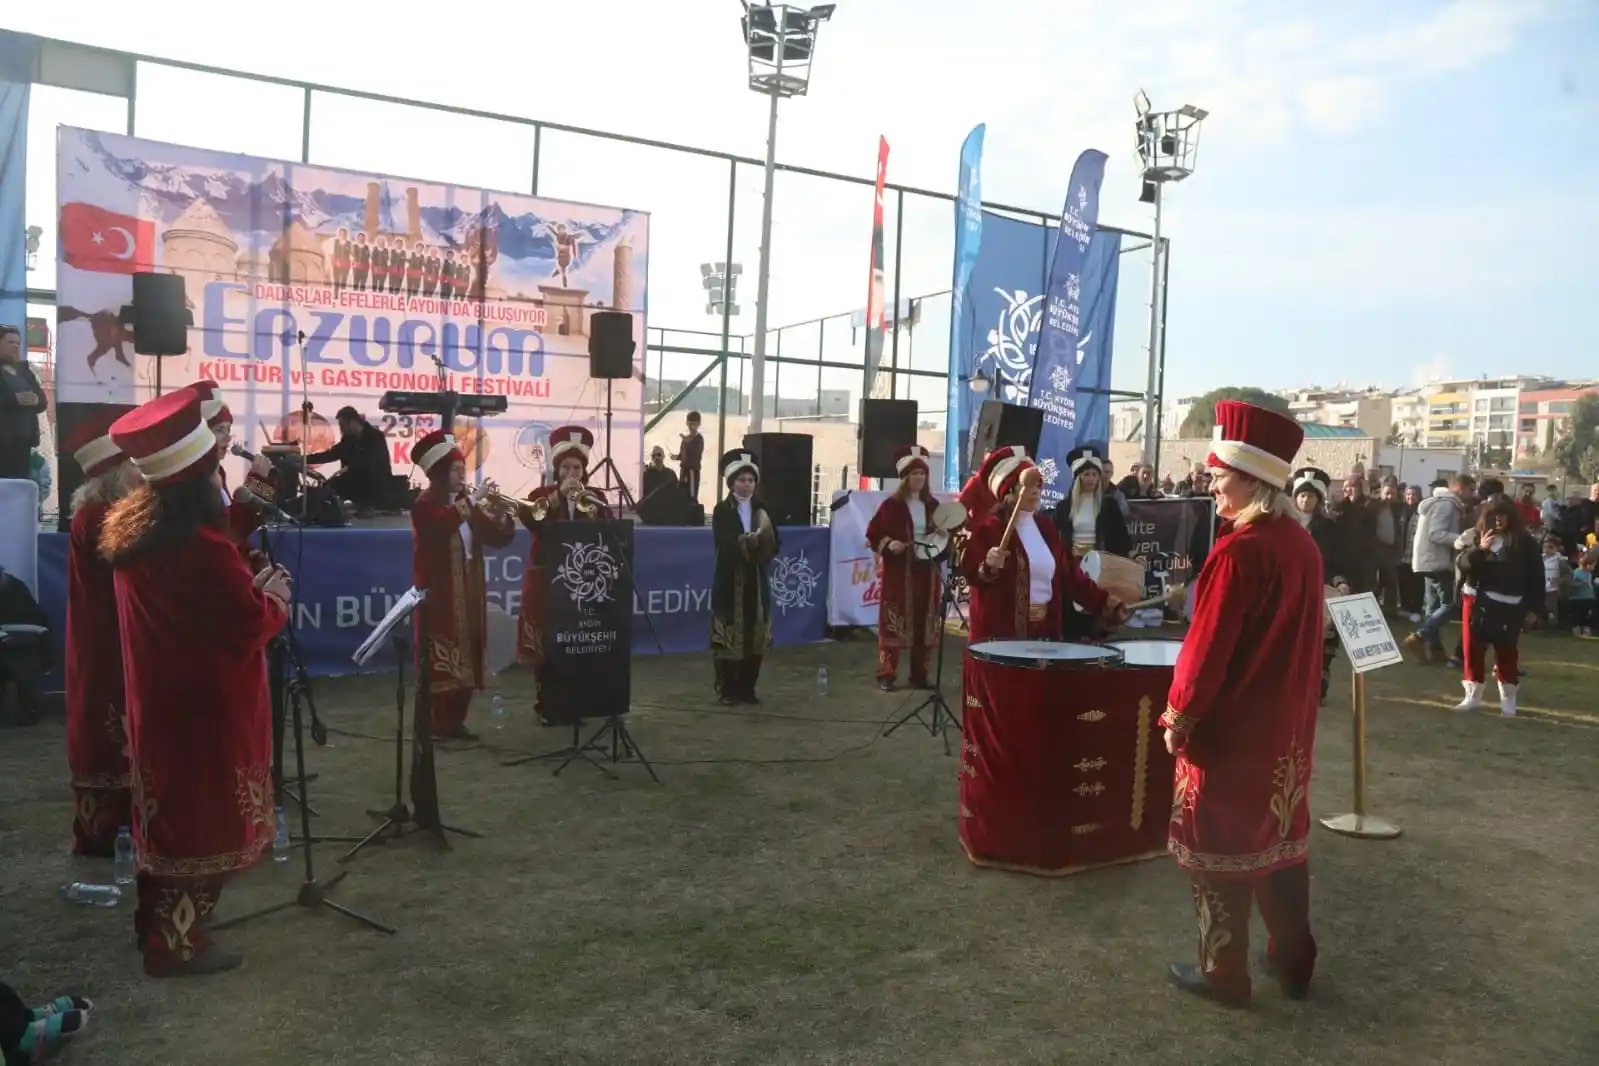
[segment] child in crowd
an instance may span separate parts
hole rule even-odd
[[[1545,602],[1550,633],[1555,632],[1559,625],[1568,619],[1568,611],[1565,606],[1565,601],[1571,590],[1573,569],[1565,554],[1563,543],[1558,535],[1548,534],[1543,539],[1543,564],[1545,579]]]
[[[1593,637],[1595,625],[1599,622],[1599,608],[1596,604],[1595,572],[1599,565],[1599,549],[1589,549],[1582,557],[1578,567],[1571,575],[1571,585],[1568,603],[1570,614],[1570,621],[1576,635],[1582,637]]]

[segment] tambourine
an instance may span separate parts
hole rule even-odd
[[[911,549],[916,560],[929,563],[941,561],[949,551],[951,537],[950,533],[940,530],[934,529],[913,542]]]

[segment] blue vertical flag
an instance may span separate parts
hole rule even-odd
[[[965,472],[962,468],[966,458],[963,409],[970,400],[968,383],[975,353],[976,321],[968,291],[979,253],[983,226],[980,174],[986,124],[978,124],[969,133],[961,147],[958,188],[955,206],[955,245],[952,299],[944,481],[946,490],[958,489]]]
[[[26,240],[25,191],[30,90],[37,63],[37,38],[0,30],[0,324],[8,324],[26,332]]]
[[[1079,155],[1072,172],[1048,279],[1028,400],[1028,404],[1045,412],[1037,459],[1044,476],[1044,507],[1060,499],[1068,480],[1067,453],[1079,443],[1080,428],[1077,407],[1085,357],[1082,324],[1083,275],[1097,223],[1101,186],[1108,157],[1103,152],[1088,149]],[[1087,377],[1099,378],[1097,367]],[[1083,394],[1084,401],[1095,394]]]

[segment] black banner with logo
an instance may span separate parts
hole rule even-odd
[[[634,525],[629,521],[607,520],[594,522],[554,522],[540,532],[544,551],[543,628],[544,662],[541,693],[545,718],[559,725],[627,714],[630,705],[631,611],[634,596],[632,563],[634,544]]]
[[[1145,596],[1154,597],[1179,584],[1192,584],[1196,564],[1211,548],[1214,537],[1214,500],[1210,496],[1187,498],[1137,499],[1129,501],[1131,514],[1127,524],[1132,543],[1131,557],[1145,567]]]

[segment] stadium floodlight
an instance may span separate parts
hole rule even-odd
[[[748,432],[761,432],[763,399],[775,168],[775,153],[779,100],[807,94],[819,25],[832,17],[836,5],[826,4],[805,8],[783,4],[754,4],[741,0],[744,12],[740,23],[748,55],[750,90],[769,97],[768,133],[764,177],[764,196],[757,281],[755,337],[751,360],[751,391],[756,400],[752,407]]]
[[[1136,143],[1142,178],[1141,202],[1152,203],[1154,208],[1152,291],[1150,312],[1148,380],[1144,397],[1144,454],[1147,462],[1158,463],[1159,419],[1157,415],[1160,383],[1163,375],[1163,322],[1166,249],[1162,241],[1162,190],[1165,183],[1182,181],[1192,174],[1196,164],[1201,122],[1210,115],[1207,110],[1187,103],[1176,111],[1154,112],[1146,93],[1140,88],[1134,98]]]

